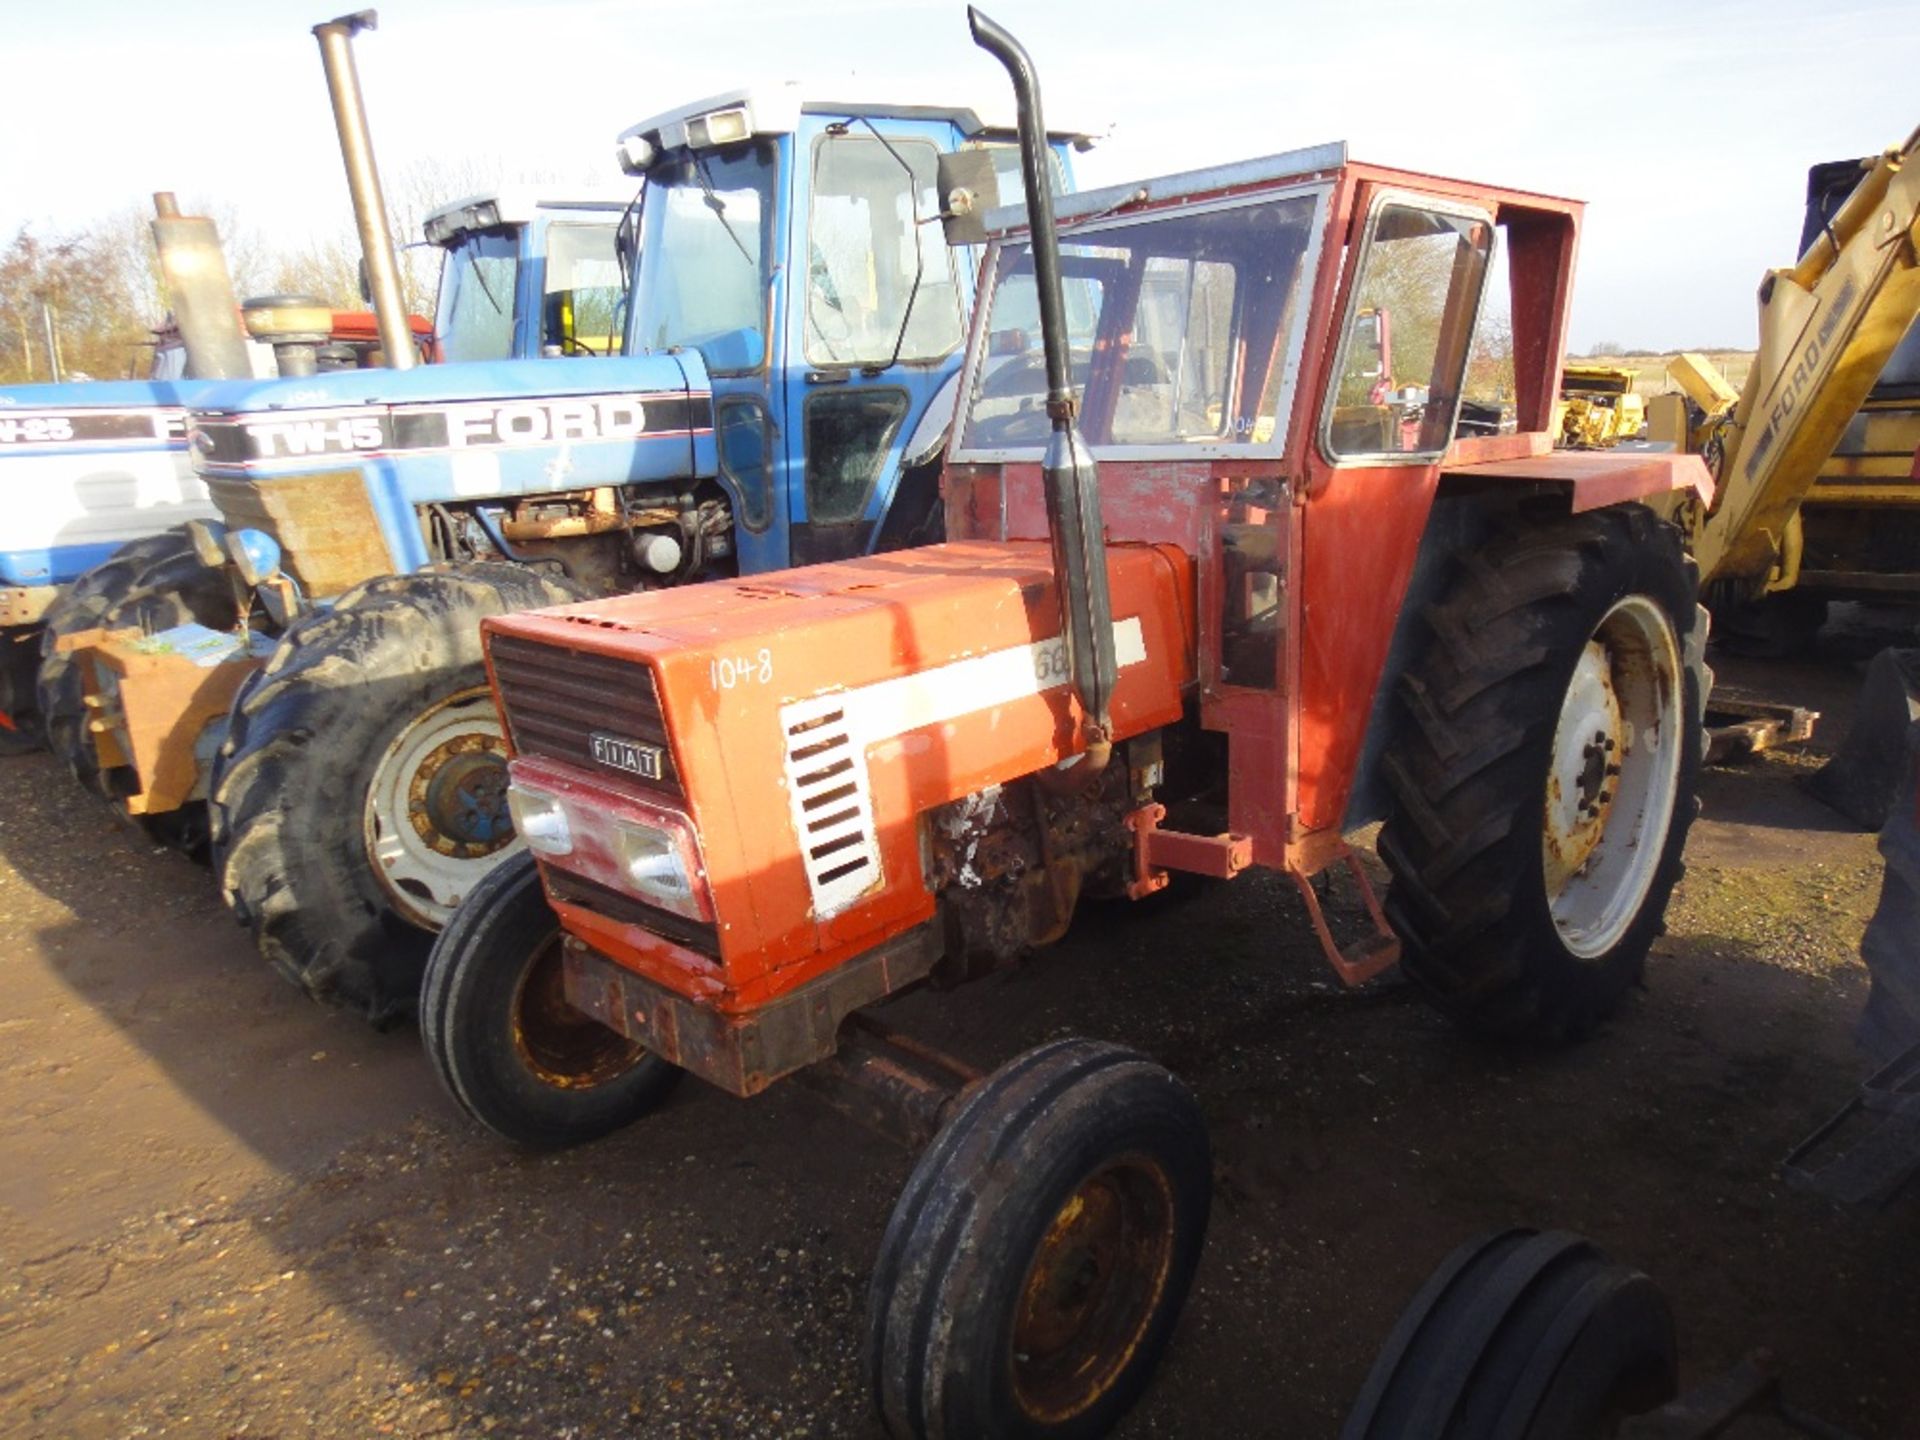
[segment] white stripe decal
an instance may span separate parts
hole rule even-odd
[[[839,696],[864,745],[1064,686],[1070,682],[1064,637],[1056,638],[978,656],[859,688]],[[1141,621],[1135,616],[1113,624],[1117,669],[1140,663],[1146,658]]]
[[[800,844],[817,919],[824,919],[847,908],[883,881],[871,807],[866,750],[875,742],[1066,686],[1070,679],[1064,638],[1056,636],[846,691],[815,696],[782,706],[781,715],[790,812]],[[1141,619],[1132,617],[1113,624],[1117,669],[1146,661]]]

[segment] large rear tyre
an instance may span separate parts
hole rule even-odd
[[[109,781],[100,769],[88,728],[80,667],[74,655],[57,649],[60,638],[91,629],[136,629],[148,634],[192,621],[218,629],[232,629],[238,618],[232,587],[222,572],[209,569],[199,558],[183,528],[177,528],[131,542],[71,584],[47,611],[41,637],[41,659],[35,694],[48,745],[81,784],[104,798],[114,798]]]
[[[1468,1028],[1500,1037],[1552,1040],[1579,1037],[1610,1015],[1639,977],[1682,869],[1681,852],[1697,809],[1696,784],[1704,754],[1705,620],[1696,603],[1697,573],[1676,530],[1636,504],[1517,523],[1464,561],[1451,591],[1425,613],[1431,641],[1402,680],[1399,740],[1383,761],[1392,799],[1378,849],[1392,876],[1386,912],[1404,944],[1402,969],[1431,1002]]]
[[[1589,1242],[1570,1234],[1514,1229],[1468,1243],[1443,1262],[1402,1315],[1378,1357],[1341,1433],[1343,1440],[1565,1440],[1614,1436],[1625,1419],[1664,1404],[1676,1391],[1678,1357],[1669,1305],[1647,1276],[1610,1261]]]
[[[1141,1394],[1170,1338],[1199,1257],[1210,1206],[1211,1159],[1204,1121],[1189,1091],[1164,1067],[1118,1046],[1071,1038],[1042,1046],[1000,1067],[974,1090],[924,1153],[893,1211],[870,1284],[867,1365],[875,1401],[889,1432],[898,1437],[1080,1437],[1104,1434]]]
[[[516,844],[505,803],[505,750],[484,672],[478,624],[484,617],[580,599],[574,590],[519,566],[487,562],[369,583],[341,604],[298,621],[235,699],[226,740],[215,759],[211,788],[214,859],[223,897],[277,969],[317,998],[361,1009],[380,1024],[414,1012],[431,938],[470,891]]]
[[[480,881],[433,945],[421,994],[420,1028],[430,1062],[449,1095],[472,1118],[513,1143],[553,1148],[593,1140],[636,1121],[659,1105],[682,1072],[678,1068],[566,1004],[561,981],[562,932],[543,892],[533,855],[522,850],[498,865]]]

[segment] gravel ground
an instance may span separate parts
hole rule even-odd
[[[866,1269],[910,1159],[787,1086],[745,1103],[687,1084],[657,1117],[610,1141],[557,1157],[520,1155],[475,1132],[437,1092],[409,1029],[383,1033],[308,1004],[267,971],[220,909],[203,869],[139,842],[75,792],[43,756],[0,765],[0,1380],[0,1433],[9,1436],[863,1436],[876,1434],[858,1373]],[[1432,1265],[1470,1233],[1516,1222],[1577,1228],[1656,1276],[1676,1302],[1689,1373],[1703,1376],[1764,1343],[1782,1354],[1796,1399],[1864,1435],[1919,1435],[1920,1201],[1866,1219],[1840,1215],[1780,1183],[1777,1160],[1858,1081],[1848,1030],[1866,989],[1854,951],[1878,886],[1878,856],[1793,784],[1809,761],[1777,758],[1711,774],[1685,880],[1645,990],[1601,1036],[1563,1053],[1497,1053],[1462,1039],[1401,988],[1346,994],[1327,977],[1287,884],[1246,879],[1196,905],[1144,917],[1097,909],[1045,958],[952,995],[912,997],[891,1010],[893,1023],[985,1067],[1055,1034],[1082,1032],[1141,1045],[1187,1077],[1207,1110],[1218,1156],[1216,1213],[1197,1288],[1160,1376],[1122,1435],[1332,1436],[1393,1318]],[[1856,671],[1840,663],[1732,677],[1804,704],[1843,702]]]

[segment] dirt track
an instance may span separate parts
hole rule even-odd
[[[869,1436],[857,1351],[867,1265],[909,1160],[791,1089],[741,1103],[688,1083],[660,1116],[602,1145],[550,1158],[514,1154],[474,1132],[439,1095],[410,1030],[375,1034],[355,1018],[316,1010],[265,969],[190,862],[140,845],[37,756],[0,767],[0,1433],[9,1436]],[[1781,1351],[1800,1402],[1867,1435],[1920,1435],[1920,1202],[1865,1220],[1839,1216],[1779,1183],[1775,1163],[1858,1079],[1848,1031],[1865,991],[1854,951],[1879,880],[1872,838],[1848,833],[1791,783],[1804,766],[1778,761],[1711,775],[1685,884],[1645,992],[1603,1036],[1563,1054],[1496,1055],[1463,1040],[1404,992],[1341,994],[1319,964],[1295,897],[1268,877],[1144,923],[1097,912],[1046,958],[952,996],[911,998],[893,1012],[903,1026],[986,1066],[1051,1035],[1077,1030],[1141,1045],[1190,1079],[1211,1119],[1220,1179],[1207,1256],[1168,1364],[1123,1434],[1331,1436],[1396,1312],[1437,1259],[1472,1232],[1518,1221],[1580,1229],[1656,1276],[1675,1300],[1690,1372],[1725,1366],[1758,1343]],[[1837,665],[1767,675],[1763,689],[1832,708],[1853,673]]]

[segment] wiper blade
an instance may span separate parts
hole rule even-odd
[[[476,257],[470,269],[483,294],[492,305],[497,314],[505,315],[505,311],[488,282],[478,257]]]
[[[719,220],[731,240],[749,265],[755,265],[754,257],[747,249],[725,214],[725,204],[716,193],[709,174],[705,158],[696,156],[694,162],[695,173],[702,189],[704,202]]]

